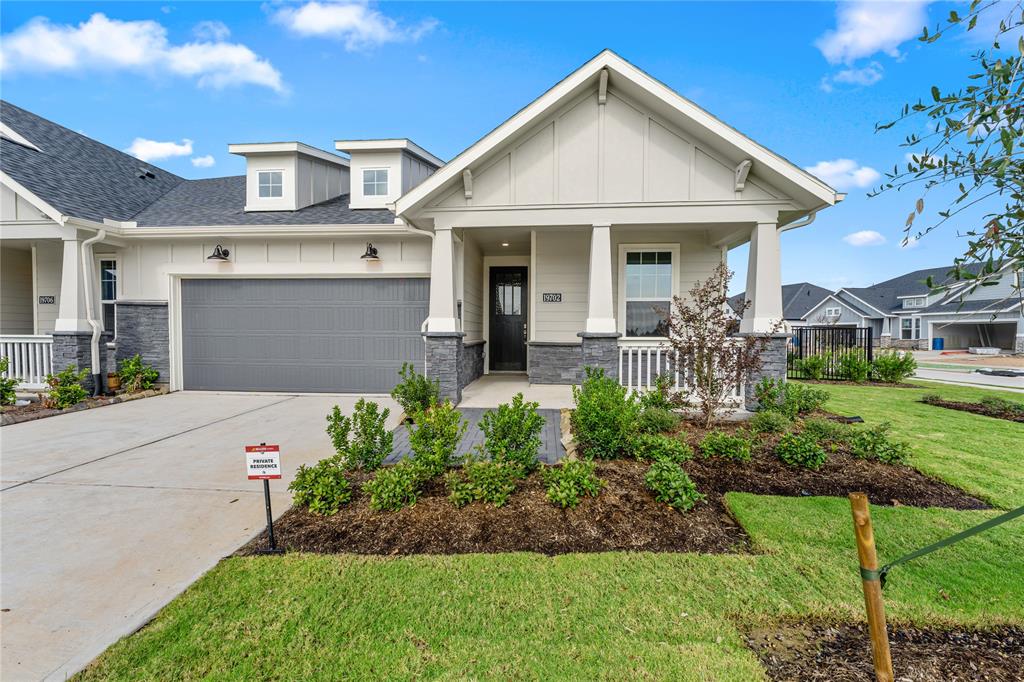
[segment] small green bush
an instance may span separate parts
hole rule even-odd
[[[812,435],[806,433],[796,434],[791,433],[783,435],[776,447],[775,454],[788,465],[815,470],[819,469],[827,459],[827,454]]]
[[[750,439],[739,435],[731,435],[721,431],[714,431],[706,435],[698,447],[705,458],[718,457],[729,459],[740,462],[748,462],[751,458],[752,443]]]
[[[781,433],[787,431],[792,422],[789,416],[780,411],[769,410],[756,412],[749,422],[750,429],[755,433]]]
[[[544,418],[537,412],[538,402],[525,402],[522,393],[517,393],[511,403],[502,404],[495,410],[486,412],[480,420],[480,428],[485,437],[483,448],[494,462],[513,464],[519,468],[523,474],[534,470],[538,464],[537,457],[541,444],[540,434],[544,425]]]
[[[778,411],[792,418],[821,409],[826,404],[830,397],[827,391],[795,382],[789,382],[782,379],[763,378],[755,387],[755,395],[759,403],[761,411]]]
[[[89,374],[89,369],[78,370],[76,366],[69,366],[55,375],[50,373],[46,379],[49,388],[46,403],[47,407],[55,407],[59,409],[65,409],[73,406],[88,398],[88,393],[81,384]]]
[[[360,469],[371,471],[377,470],[393,449],[393,434],[386,429],[386,421],[391,411],[387,408],[381,409],[377,403],[361,399],[356,403],[354,412],[351,418],[343,414],[338,405],[334,406],[327,418],[328,424],[326,431],[331,440],[340,462],[348,470]]]
[[[651,389],[642,393],[639,399],[640,405],[644,410],[656,408],[666,410],[670,410],[675,406],[673,396],[674,378],[669,374],[663,373],[656,376]]]
[[[848,424],[824,418],[816,417],[803,420],[802,425],[802,433],[819,443],[826,443],[838,445],[844,445],[849,443],[855,434],[855,428]]]
[[[547,498],[554,504],[562,508],[576,507],[585,495],[596,496],[606,482],[596,476],[596,466],[593,461],[571,460],[563,462],[560,466],[548,467],[542,470],[542,477],[547,490]]]
[[[815,380],[821,380],[831,363],[831,353],[826,352],[821,354],[809,356],[804,358],[797,359],[794,363],[796,369],[810,379]]]
[[[858,349],[851,349],[840,354],[838,360],[838,368],[840,376],[856,383],[862,383],[868,380],[871,369],[871,364],[867,359],[864,352]]]
[[[1000,397],[987,396],[980,399],[979,404],[983,407],[993,412],[1015,414],[1024,414],[1024,404],[1005,399]]]
[[[922,402],[931,404],[934,403],[940,403],[944,400],[941,395],[933,393],[925,394],[920,398]]]
[[[449,498],[456,507],[462,507],[475,501],[488,503],[501,508],[515,491],[522,472],[521,464],[513,461],[501,462],[484,460],[467,457],[460,470],[453,469],[445,475],[445,483],[449,493]]]
[[[634,456],[639,460],[666,460],[677,464],[693,458],[693,451],[687,444],[676,438],[660,434],[641,434],[636,437],[633,447]]]
[[[888,436],[892,425],[888,422],[884,422],[872,428],[859,430],[852,438],[850,444],[853,455],[859,458],[876,460],[888,463],[902,463],[910,456],[910,446],[906,442],[893,440]]]
[[[892,351],[881,352],[873,358],[871,371],[875,380],[888,383],[901,383],[914,374],[917,368],[917,364],[911,352]]]
[[[0,405],[7,406],[16,404],[16,388],[22,382],[18,377],[6,377],[9,367],[9,358],[6,356],[0,358]]]
[[[313,514],[327,516],[335,514],[341,507],[352,500],[352,490],[343,467],[336,457],[324,459],[312,466],[300,465],[293,481],[289,484],[288,489],[293,492],[293,503],[297,506],[306,507]]]
[[[654,494],[656,500],[667,504],[680,511],[686,511],[692,508],[696,503],[705,497],[697,491],[695,485],[689,477],[677,464],[667,460],[656,460],[651,466],[645,476],[645,484]]]
[[[680,416],[671,410],[658,407],[650,407],[645,409],[640,415],[638,430],[642,433],[662,433],[672,431],[678,424],[681,419]]]
[[[614,379],[606,377],[603,370],[586,366],[584,380],[581,386],[574,386],[572,390],[576,407],[572,416],[573,433],[581,452],[587,457],[593,459],[613,459],[628,453],[629,447],[638,430],[640,410],[639,404],[626,388]]]
[[[439,382],[427,379],[429,378],[416,372],[414,365],[410,363],[404,363],[398,374],[402,379],[394,388],[391,393],[392,398],[399,403],[408,417],[412,417],[427,410],[433,405],[440,402]]]
[[[141,355],[137,354],[131,358],[121,360],[117,372],[120,379],[122,390],[129,393],[150,389],[159,377],[159,372],[152,367],[143,363]]]
[[[395,511],[415,504],[421,492],[423,484],[432,477],[423,465],[413,460],[405,459],[392,466],[380,468],[373,479],[363,484],[363,491],[370,495],[370,508],[379,511]]]
[[[427,479],[440,475],[452,464],[456,450],[467,427],[467,423],[449,400],[440,405],[436,405],[427,411],[418,413],[414,419],[415,425],[406,425],[410,432],[409,440],[413,460],[421,466],[427,475]]]

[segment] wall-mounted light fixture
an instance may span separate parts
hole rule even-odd
[[[503,247],[507,247],[510,245],[509,242],[502,242],[501,245]]]
[[[207,256],[207,260],[225,261],[229,261],[230,253],[228,249],[224,249],[220,244],[217,244],[211,255]]]
[[[380,260],[378,253],[378,249],[368,242],[366,245],[366,249],[365,253],[361,257],[361,259],[369,261],[376,261]]]

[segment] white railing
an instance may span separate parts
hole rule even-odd
[[[669,347],[658,344],[639,342],[619,342],[619,376],[621,384],[634,392],[644,392],[654,389],[657,377],[664,374],[670,376],[672,390],[681,394],[685,398],[692,392],[695,381],[695,375],[692,358],[680,358],[678,352]],[[732,400],[742,406],[744,399],[744,387],[741,382],[734,382],[730,388]]]
[[[0,335],[0,356],[9,358],[8,369],[4,376],[19,378],[21,382],[20,387],[27,389],[40,389],[46,387],[46,375],[52,373],[52,335]]]

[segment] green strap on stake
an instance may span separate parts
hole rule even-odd
[[[897,565],[905,563],[960,541],[1018,517],[1024,515],[1024,506],[1022,506],[937,542],[909,553],[885,565],[877,570],[870,570],[860,566],[860,573],[863,580],[879,580],[883,589],[884,589],[888,572]]]

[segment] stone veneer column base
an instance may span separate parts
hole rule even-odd
[[[425,374],[429,379],[438,382],[441,400],[449,400],[456,405],[461,401],[463,385],[460,380],[460,363],[463,353],[463,341],[464,333],[458,332],[426,332],[424,336],[426,354]]]
[[[744,408],[749,411],[755,411],[759,406],[754,390],[757,384],[764,378],[769,378],[785,380],[787,375],[787,358],[789,334],[771,334],[769,342],[762,356],[762,366],[760,370],[750,375],[744,390]],[[736,336],[762,336],[758,333],[741,333]]]
[[[879,337],[879,347],[888,349],[893,346],[892,340],[892,336],[889,334],[884,334]]]
[[[115,356],[118,362],[133,357],[137,354],[141,356],[144,363],[151,366],[159,372],[158,383],[168,383],[170,378],[168,304],[164,301],[117,301],[116,307],[117,330]]]
[[[460,388],[464,388],[484,374],[484,350],[486,341],[478,340],[480,341],[463,342],[459,360],[459,380]]]
[[[1017,353],[1024,353],[1024,335],[1017,335],[1015,338],[1015,342],[1014,351]]]
[[[530,342],[528,357],[528,381],[532,384],[576,384],[580,382],[583,364],[581,346],[580,342]]]
[[[79,371],[91,369],[91,332],[58,332],[53,332],[52,359],[53,357],[52,370],[55,375],[70,366],[76,367]],[[111,338],[110,334],[102,333],[99,340],[99,348],[97,373],[100,377],[100,392],[106,389],[105,378],[107,371],[107,361],[106,344]],[[86,390],[91,394],[94,387],[93,377],[90,372],[82,383]]]
[[[621,335],[617,333],[601,333],[581,332],[577,334],[582,340],[582,359],[583,367],[594,367],[603,369],[606,376],[618,380],[619,353],[618,340]]]

